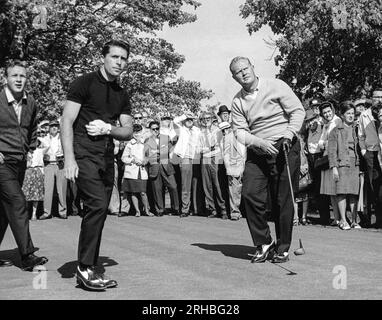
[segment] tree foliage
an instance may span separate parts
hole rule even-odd
[[[371,86],[381,84],[382,66],[382,2],[378,0],[246,0],[245,4],[241,6],[241,17],[251,19],[247,26],[250,33],[257,31],[264,25],[268,24],[277,36],[275,43],[281,53],[275,57],[275,63],[281,66],[279,77],[291,84],[294,80],[296,90],[308,97],[327,88],[340,99],[354,97],[369,93]]]
[[[56,117],[60,113],[69,83],[80,74],[95,70],[101,62],[101,48],[106,41],[116,38],[128,41],[132,47],[128,67],[121,77],[121,83],[131,95],[135,107],[143,107],[154,112],[169,105],[174,112],[179,108],[194,109],[200,107],[200,100],[211,96],[212,92],[201,88],[198,83],[176,78],[176,72],[185,60],[184,56],[176,53],[172,45],[166,41],[157,37],[156,32],[162,29],[164,25],[175,26],[196,21],[196,15],[181,10],[184,5],[192,6],[196,9],[201,4],[194,0],[107,0],[103,1],[89,0],[72,0],[68,1],[50,0],[43,1],[39,0],[0,0],[0,68],[9,58],[21,58],[29,62],[30,68],[29,89],[42,107],[41,117],[46,118]]]

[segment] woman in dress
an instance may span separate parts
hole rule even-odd
[[[44,199],[44,167],[43,156],[46,148],[41,148],[41,141],[37,138],[38,147],[32,152],[28,152],[27,167],[25,174],[22,190],[25,196],[27,202],[32,202],[32,215],[31,220],[37,220],[37,210],[38,206]]]
[[[324,125],[321,137],[318,144],[324,156],[328,155],[328,141],[330,133],[340,122],[341,124],[341,120],[335,113],[335,108],[333,103],[329,101],[325,101],[319,106],[320,114],[324,121]],[[321,179],[320,194],[330,196],[333,213],[334,217],[333,226],[338,226],[339,222],[339,217],[337,199],[336,187],[335,182],[333,178],[333,174],[331,169],[321,170]]]
[[[141,215],[138,196],[140,195],[144,206],[145,214],[148,216],[154,216],[154,214],[149,211],[149,204],[146,192],[147,186],[148,174],[146,168],[147,160],[145,157],[143,135],[142,136],[143,128],[141,124],[133,124],[133,138],[126,145],[121,158],[122,162],[125,164],[124,177],[122,185],[122,191],[127,193],[128,197],[132,202],[136,212],[136,217],[142,216]]]
[[[340,217],[339,227],[343,230],[348,230],[351,228],[361,228],[357,222],[357,198],[359,190],[359,157],[357,151],[358,140],[355,129],[355,107],[351,101],[346,101],[340,104],[339,110],[342,121],[332,130],[329,136],[328,148],[329,164],[335,183],[335,190],[337,195],[337,199]],[[351,212],[351,226],[347,223],[346,216],[347,197],[349,200],[349,205]]]

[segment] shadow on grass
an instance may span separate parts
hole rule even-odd
[[[77,260],[73,261],[71,261],[66,263],[57,269],[57,270],[61,275],[62,278],[73,278],[75,275],[78,264]],[[118,262],[108,257],[101,256],[98,260],[98,264],[94,270],[98,273],[104,273],[105,271],[105,267],[108,267],[118,265]]]
[[[196,246],[202,249],[206,250],[215,251],[219,251],[226,256],[239,259],[249,260],[252,258],[247,254],[254,254],[255,250],[256,249],[252,246],[237,245],[227,244],[210,244],[198,243],[194,243],[190,245]]]

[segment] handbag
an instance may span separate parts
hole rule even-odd
[[[312,183],[312,180],[310,175],[308,171],[305,175],[300,175],[299,184],[299,192],[302,192],[309,188],[309,187]]]
[[[329,169],[329,160],[328,155],[326,155],[316,159],[314,163],[314,168],[318,170],[325,170]]]

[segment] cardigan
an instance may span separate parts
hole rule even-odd
[[[3,154],[5,161],[13,160],[20,161],[26,161],[27,151],[36,149],[37,143],[37,117],[38,109],[35,101],[31,95],[27,94],[27,99],[22,99],[21,122],[19,123],[14,109],[8,102],[4,88],[0,93],[0,153]]]

